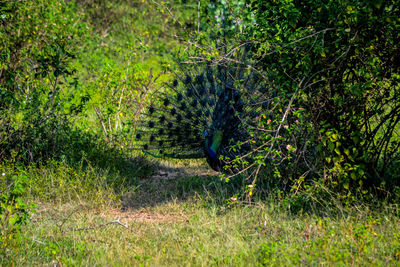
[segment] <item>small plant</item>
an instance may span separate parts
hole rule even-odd
[[[260,247],[259,259],[263,267],[270,264],[273,257],[275,257],[275,255],[279,253],[279,244],[275,242],[270,242],[272,243],[266,243],[262,244],[261,249]]]
[[[7,254],[8,249],[18,246],[21,228],[28,220],[30,212],[34,212],[34,204],[28,205],[22,198],[25,192],[27,181],[28,179],[24,171],[19,171],[19,173],[12,176],[3,172],[1,174],[2,185],[0,199],[0,231],[1,235],[0,246],[0,250]],[[10,180],[6,178],[11,176]]]

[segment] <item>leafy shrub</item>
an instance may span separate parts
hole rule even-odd
[[[259,129],[269,133],[261,134],[260,145],[247,164],[256,162],[259,167],[251,174],[266,177],[252,182],[262,183],[296,193],[301,189],[307,189],[316,178],[331,188],[350,197],[355,190],[365,195],[370,188],[383,193],[386,184],[391,191],[399,182],[399,163],[400,146],[398,132],[400,128],[399,107],[399,69],[397,44],[400,39],[398,19],[400,10],[394,1],[329,1],[324,3],[309,1],[253,1],[246,2],[248,9],[241,15],[234,7],[244,5],[243,1],[235,1],[224,8],[224,1],[212,1],[205,12],[214,14],[215,20],[211,17],[209,26],[219,29],[223,23],[222,40],[229,43],[232,36],[252,45],[256,61],[255,67],[269,84],[265,94],[274,95],[259,119]]]
[[[72,3],[62,3],[58,1],[47,1],[37,0],[33,1],[2,1],[1,18],[0,64],[1,68],[0,75],[0,121],[3,126],[0,131],[0,159],[10,158],[12,150],[16,152],[22,161],[36,161],[47,156],[55,150],[58,145],[54,137],[60,134],[68,123],[70,116],[80,112],[87,98],[83,97],[77,100],[77,104],[67,104],[65,100],[72,97],[68,90],[70,85],[67,80],[73,73],[73,69],[70,65],[74,55],[69,52],[74,46],[76,36],[84,36],[84,23],[76,23],[80,18]]]
[[[308,149],[297,149],[299,153],[305,153],[311,149],[316,149],[316,165],[308,167],[309,173],[316,173],[324,177],[332,177],[330,184],[340,190],[348,190],[356,188],[365,189],[372,185],[378,186],[382,181],[387,180],[398,183],[398,173],[388,173],[386,169],[398,167],[399,139],[396,132],[399,128],[399,100],[398,89],[399,63],[393,60],[400,51],[393,44],[398,43],[400,36],[397,29],[400,10],[394,1],[380,1],[376,2],[356,1],[345,2],[333,1],[327,3],[287,1],[269,2],[251,1],[257,22],[248,33],[257,43],[261,67],[270,74],[273,85],[280,88],[278,95],[284,99],[295,97],[294,106],[305,108],[312,128],[302,126],[304,134],[311,130],[308,139],[312,142]]]

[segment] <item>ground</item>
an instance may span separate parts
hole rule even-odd
[[[161,165],[152,177],[142,179],[139,186],[124,194],[119,202],[110,202],[101,205],[78,199],[42,203],[38,203],[37,213],[33,215],[32,222],[28,224],[24,235],[29,242],[24,242],[15,260],[15,264],[54,265],[61,266],[65,265],[162,266],[208,266],[212,265],[235,266],[285,265],[377,265],[400,266],[400,217],[397,205],[390,205],[380,210],[365,204],[346,207],[339,205],[333,210],[329,209],[305,213],[299,212],[291,212],[288,205],[273,198],[251,203],[240,203],[231,199],[235,190],[233,186],[220,181],[218,177],[204,165],[189,164],[189,166]]]

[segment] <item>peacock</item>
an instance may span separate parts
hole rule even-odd
[[[263,110],[269,103],[267,94],[262,93],[266,85],[260,74],[253,70],[245,63],[246,53],[242,53],[240,60],[212,60],[205,63],[186,65],[180,64],[180,73],[175,73],[173,81],[166,84],[152,97],[152,102],[147,109],[136,132],[136,139],[145,153],[158,157],[165,157],[182,159],[197,158],[205,158],[212,169],[219,172],[226,172],[240,169],[239,164],[232,164],[233,160],[241,157],[247,154],[253,149],[256,142],[254,135],[257,124],[257,120]]]

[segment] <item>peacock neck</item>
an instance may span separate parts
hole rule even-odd
[[[217,130],[212,137],[211,143],[210,145],[207,139],[206,141],[206,145],[208,152],[212,159],[216,159],[218,150],[222,142],[223,134],[224,133],[220,130]]]

